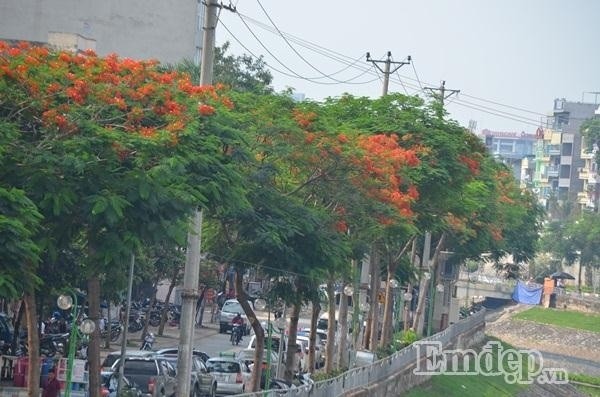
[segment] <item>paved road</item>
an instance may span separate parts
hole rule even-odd
[[[218,323],[212,323],[204,320],[203,327],[194,329],[193,348],[205,351],[210,357],[217,356],[221,353],[229,354],[233,352],[237,352],[247,347],[251,336],[245,336],[238,346],[232,346],[230,340],[230,333],[223,334],[219,334],[219,328]],[[149,331],[154,333],[156,337],[152,350],[158,350],[164,348],[177,347],[179,344],[180,329],[176,326],[165,325],[163,336],[158,336],[158,327],[149,327]],[[127,334],[128,344],[128,349],[138,349],[141,345],[141,331]],[[101,360],[110,352],[120,350],[120,341],[112,344],[110,349],[101,349]],[[257,316],[260,321],[267,321],[267,312],[257,312]],[[308,326],[309,320],[301,319],[300,324],[301,327]],[[210,319],[210,313],[207,308],[204,319]]]

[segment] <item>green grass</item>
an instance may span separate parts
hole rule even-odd
[[[600,397],[600,381],[600,377],[595,377],[583,374],[569,374],[569,381],[575,381],[589,384],[599,386],[599,387],[590,387],[582,385],[574,384],[577,389],[583,393],[591,397]]]
[[[600,389],[596,388],[583,386],[581,385],[575,385],[578,390],[582,393],[590,397],[600,397]]]
[[[487,397],[514,396],[527,389],[528,385],[515,384],[507,383],[502,375],[495,376],[473,375],[434,375],[431,380],[420,386],[411,389],[406,395],[408,397],[450,397],[454,396],[469,397]],[[527,363],[522,361],[523,367],[523,372],[527,372]],[[511,346],[502,342],[503,349],[513,348]],[[496,362],[497,354],[493,354],[494,362]],[[505,358],[503,361],[503,368],[506,363]]]
[[[600,315],[583,313],[579,312],[555,309],[535,307],[517,314],[513,318],[532,321],[541,323],[583,330],[600,333]]]

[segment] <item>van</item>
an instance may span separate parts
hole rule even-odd
[[[329,313],[330,312],[326,311],[321,314],[317,323],[317,330],[327,332],[329,319]],[[348,332],[352,334],[352,329],[353,323],[352,325],[353,314],[349,307],[349,310],[347,316]],[[335,311],[336,326],[339,326],[338,322],[339,316],[339,310]]]

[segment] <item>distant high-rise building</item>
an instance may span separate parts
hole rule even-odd
[[[531,176],[528,170],[528,159],[534,157],[534,145],[536,141],[536,135],[531,133],[521,132],[502,132],[483,129],[480,134],[490,154],[500,161],[510,166],[516,179],[520,181],[522,186],[528,186],[531,180]]]
[[[538,195],[541,203],[549,207],[551,200],[562,206],[567,204],[577,211],[588,209],[597,208],[594,198],[598,183],[597,172],[597,166],[593,159],[593,155],[583,143],[580,129],[583,122],[594,117],[598,108],[598,104],[571,102],[564,99],[555,99],[553,113],[548,122],[548,126],[539,132],[536,147],[534,185],[535,191]]]
[[[80,44],[85,41],[95,43],[95,49],[100,56],[115,53],[122,57],[138,59],[156,59],[163,63],[176,63],[186,59],[193,59],[199,52],[201,45],[201,26],[203,1],[130,0],[126,1],[114,0],[93,1],[89,0],[0,0],[0,40],[19,40],[42,43],[48,43],[51,32],[58,32],[78,38]]]

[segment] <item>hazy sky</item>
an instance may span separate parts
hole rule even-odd
[[[414,64],[404,66],[391,77],[390,92],[416,93],[420,88],[419,79],[423,87],[438,86],[445,79],[447,89],[460,89],[461,93],[446,100],[450,117],[467,126],[470,119],[477,121],[477,130],[516,131],[534,132],[542,116],[551,112],[554,98],[562,97],[580,102],[585,91],[600,91],[600,1],[592,0],[387,0],[302,0],[232,0],[240,15],[223,10],[220,15],[221,24],[217,29],[217,45],[230,40],[234,54],[251,52],[265,57],[267,64],[291,76],[273,70],[275,89],[280,90],[290,86],[314,100],[346,93],[375,97],[382,95],[381,73],[377,74],[365,60],[365,52],[370,52],[373,59],[383,59],[387,51],[391,51],[394,60],[401,61],[411,54]],[[270,22],[267,14],[288,39],[289,46]],[[594,103],[595,95],[585,93],[583,101]],[[353,84],[342,84],[322,75],[330,75],[338,81],[352,80]],[[524,112],[498,104],[510,106],[528,111]],[[498,117],[489,113],[509,113]],[[509,118],[526,119],[523,123]]]

